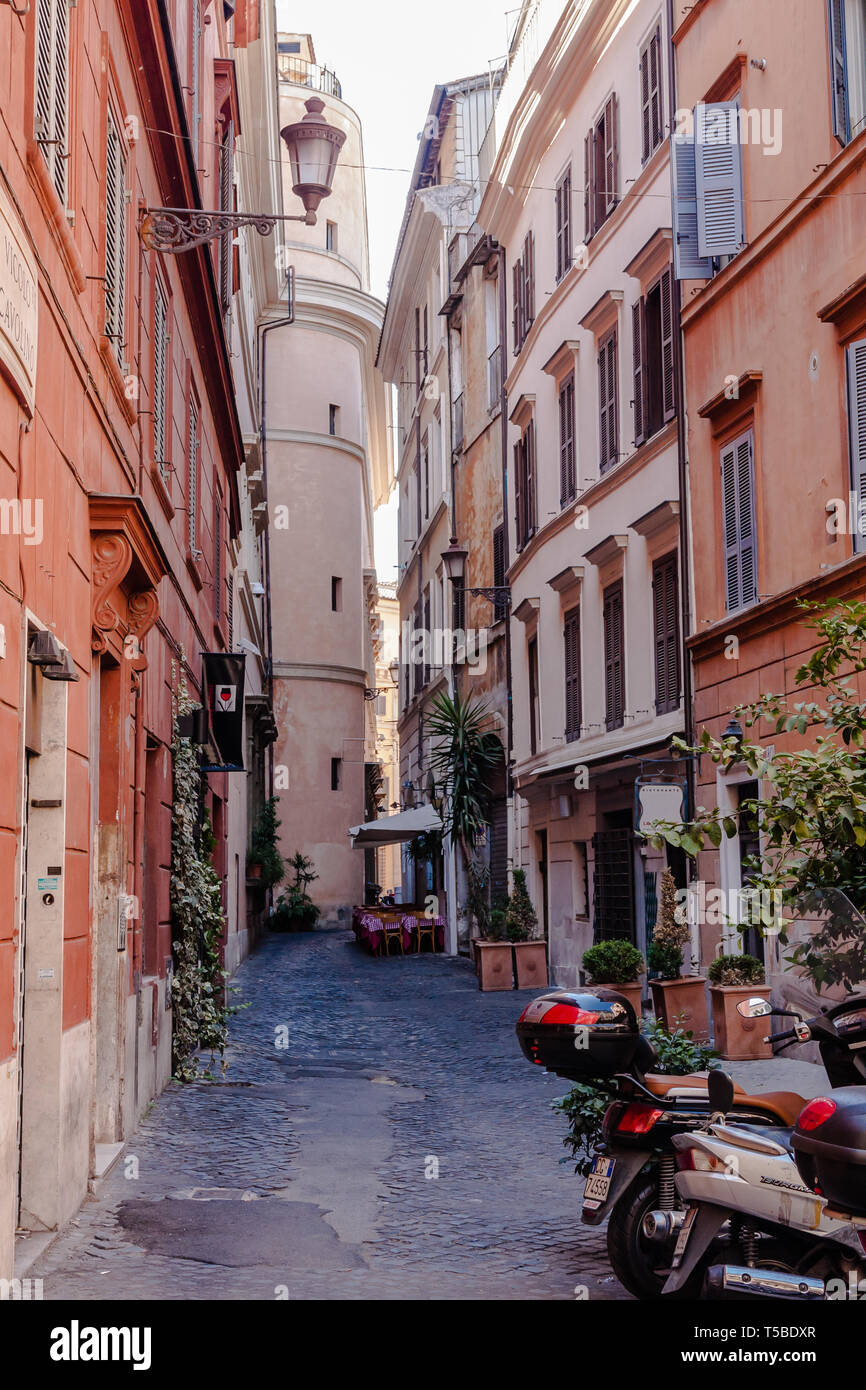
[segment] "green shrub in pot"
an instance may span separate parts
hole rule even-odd
[[[708,977],[710,984],[720,986],[737,986],[742,987],[750,985],[760,986],[765,984],[765,967],[756,957],[746,954],[725,954],[714,959],[708,969]]]
[[[596,943],[583,954],[582,965],[593,983],[628,984],[636,982],[644,969],[644,962],[642,954],[630,941],[612,939]]]

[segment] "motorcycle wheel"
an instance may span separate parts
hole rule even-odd
[[[662,1298],[662,1290],[668,1276],[672,1250],[645,1239],[642,1232],[644,1214],[658,1207],[658,1185],[655,1175],[643,1173],[624,1192],[611,1213],[607,1229],[607,1249],[611,1265],[621,1284],[635,1297],[642,1300]],[[667,1296],[673,1299],[695,1298],[699,1296],[703,1273],[703,1261],[681,1291]]]

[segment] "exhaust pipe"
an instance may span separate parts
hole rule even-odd
[[[665,1209],[646,1212],[642,1222],[642,1234],[646,1240],[656,1243],[664,1243],[678,1233],[682,1226],[686,1215],[684,1210]]]
[[[711,1299],[737,1299],[750,1297],[812,1301],[825,1299],[825,1281],[802,1275],[733,1265],[718,1265],[710,1267],[705,1277],[704,1294]]]

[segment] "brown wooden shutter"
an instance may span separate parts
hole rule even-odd
[[[524,474],[526,527],[528,540],[535,532],[536,528],[535,469],[535,431],[534,420],[529,420],[524,439]]]
[[[595,231],[595,134],[594,129],[590,129],[585,139],[585,178],[584,191],[585,213],[585,243],[589,243]]]
[[[567,742],[575,741],[580,737],[582,712],[581,707],[580,637],[579,608],[574,608],[565,614],[564,623],[565,711],[565,737]]]
[[[612,212],[618,202],[618,143],[617,120],[617,101],[616,94],[612,93],[605,106],[604,123],[604,159],[605,183],[603,208],[605,217]]]
[[[669,712],[677,708],[680,699],[678,594],[676,553],[672,553],[655,562],[653,569],[653,620],[656,712],[661,713]]]
[[[524,314],[524,338],[535,318],[535,287],[534,264],[534,232],[528,231],[524,245],[525,287]]]
[[[622,726],[624,719],[624,651],[623,596],[622,581],[618,582],[604,590],[603,609],[606,729],[610,730]]]
[[[676,404],[674,360],[674,332],[672,286],[672,275],[669,268],[663,272],[659,282],[661,329],[661,378],[663,417],[664,421],[670,420],[675,414]]]
[[[516,546],[519,551],[522,547],[525,540],[524,505],[523,470],[523,438],[514,443],[513,453],[514,457],[515,511]]]
[[[519,308],[520,302],[521,268],[520,261],[515,261],[512,271],[513,317],[513,349],[514,355],[518,354],[521,346],[519,326]]]
[[[645,323],[645,308],[643,299],[639,299],[634,305],[632,311],[633,351],[633,388],[634,438],[635,446],[639,446],[646,438],[645,427],[646,412],[645,407],[645,393],[646,387],[644,365]]]
[[[640,98],[642,122],[642,159],[644,163],[648,160],[652,149],[652,122],[650,77],[649,73],[650,63],[650,47],[648,43],[641,52],[640,59]]]
[[[660,24],[651,38],[649,49],[649,74],[652,129],[652,147],[654,151],[662,141],[664,128],[664,107],[662,85],[662,62],[661,31]]]
[[[562,243],[563,221],[563,185],[561,181],[557,186],[555,192],[555,213],[556,277],[557,281],[563,276],[563,250]]]
[[[560,468],[560,507],[573,500],[576,493],[575,443],[575,414],[574,375],[570,374],[559,391]]]
[[[599,375],[600,439],[600,469],[604,471],[615,464],[618,458],[617,378],[617,337],[614,331],[601,346],[598,359]]]
[[[530,727],[530,754],[534,756],[537,751],[539,730],[538,709],[538,649],[537,638],[533,637],[529,642],[527,647]]]
[[[602,472],[606,469],[609,453],[609,448],[607,430],[608,424],[606,372],[607,346],[605,342],[599,347],[598,360],[599,421],[599,465]]]
[[[504,588],[506,581],[506,572],[505,557],[506,551],[505,542],[506,538],[505,527],[504,523],[495,528],[493,535],[493,584],[495,588]],[[502,596],[494,600],[494,621],[499,621],[507,616],[507,606]]]

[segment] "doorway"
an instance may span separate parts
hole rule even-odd
[[[536,832],[538,854],[537,863],[538,878],[541,890],[542,914],[542,924],[543,934],[546,939],[548,935],[549,894],[548,889],[548,836],[546,828]]]

